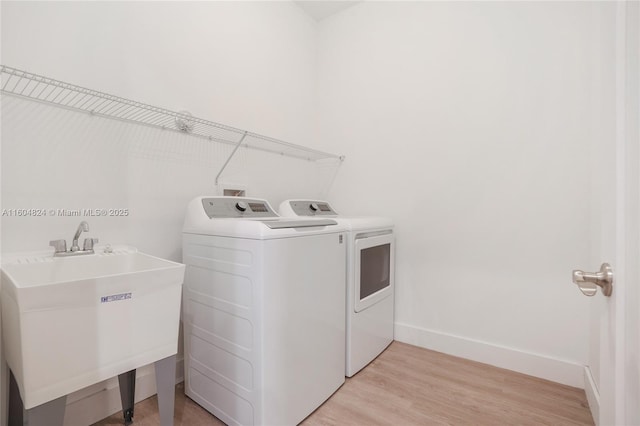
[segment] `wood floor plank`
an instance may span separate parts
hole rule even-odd
[[[305,426],[313,426],[454,425],[518,425],[529,426],[594,425],[583,390],[514,372],[397,342],[393,342],[387,350],[360,372],[349,380],[320,407],[301,423]],[[224,424],[185,396],[182,383],[176,389],[176,426],[216,426]],[[152,397],[136,405],[135,426],[155,426],[159,424],[156,398]],[[117,413],[93,426],[110,426],[122,424],[121,416]]]

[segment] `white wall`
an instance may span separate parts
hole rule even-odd
[[[316,24],[291,2],[233,2],[2,2],[2,64],[173,110],[185,109],[198,116],[311,147],[315,121]],[[215,193],[214,179],[231,148],[169,132],[88,116],[7,96],[2,101],[2,207],[58,209],[99,208],[129,208],[132,214],[125,218],[87,218],[93,235],[103,242],[128,243],[150,254],[181,261],[181,230],[185,205],[194,196]],[[246,185],[249,195],[266,197],[276,205],[284,198],[305,195],[321,196],[331,177],[331,165],[315,167],[313,163],[242,149],[222,179]],[[2,250],[6,252],[46,249],[50,239],[71,238],[81,217],[2,217]],[[87,423],[80,415],[106,416],[99,407],[78,409],[68,407],[67,425]],[[120,404],[112,393],[101,402],[107,405]]]
[[[581,387],[588,343],[588,302],[571,283],[571,270],[587,263],[589,254],[589,150],[592,126],[592,32],[594,21],[590,3],[476,2],[364,2],[320,23],[319,49],[319,102],[321,139],[326,149],[343,151],[349,159],[340,170],[329,197],[346,214],[374,213],[393,217],[397,225],[396,320],[397,339]]]
[[[3,2],[2,43],[2,63],[98,90],[176,110],[186,109],[195,115],[289,141],[312,145],[316,72],[315,23],[289,2],[131,3]],[[92,232],[98,237],[128,241],[162,256],[179,259],[179,236],[184,204],[195,195],[214,192],[213,180],[231,148],[136,126],[101,121],[7,97],[3,113],[3,200],[6,208],[41,206],[73,209],[82,206],[123,206],[132,209],[131,220],[94,221]],[[268,197],[276,202],[288,195],[323,187],[312,163],[252,152],[240,153],[222,179],[246,184],[250,194]],[[33,220],[4,218],[3,243],[5,252],[47,246],[49,240],[73,234],[77,218]],[[159,237],[155,231],[171,224],[170,239]]]

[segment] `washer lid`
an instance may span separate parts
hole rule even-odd
[[[288,220],[266,221],[262,221],[266,226],[272,229],[295,228],[309,227],[320,226],[331,226],[339,224],[335,220],[327,219],[309,219],[307,220]]]

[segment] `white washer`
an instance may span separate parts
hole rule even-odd
[[[183,312],[185,347],[185,391],[188,396],[228,425],[295,425],[302,421],[344,383],[345,319],[345,228],[334,220],[322,218],[312,221],[278,217],[266,200],[235,197],[198,197],[189,203],[183,231],[183,262],[187,265],[184,285]]]
[[[280,216],[316,219],[320,217],[334,218],[348,229],[347,248],[346,363],[345,375],[349,377],[353,376],[381,353],[394,339],[394,295],[395,241],[393,231],[394,225],[391,219],[379,217],[347,217],[338,215],[328,202],[315,200],[286,200],[279,205]]]

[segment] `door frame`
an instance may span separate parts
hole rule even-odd
[[[596,406],[592,408],[594,419],[598,425],[623,425],[640,421],[640,409],[634,401],[640,398],[640,374],[634,374],[632,365],[637,365],[640,346],[640,317],[636,314],[640,306],[640,186],[640,143],[638,136],[640,125],[639,111],[640,85],[638,62],[640,15],[640,3],[620,1],[616,3],[615,20],[615,205],[607,207],[615,210],[615,252],[616,256],[614,295],[606,304],[605,312],[601,313],[602,326],[610,332],[608,339],[600,339],[600,344],[610,344],[610,349],[600,347],[600,393],[588,379],[586,384],[587,392],[595,392]],[[608,350],[611,356],[602,358],[602,352]]]
[[[616,404],[615,411],[617,424],[640,424],[640,346],[640,269],[640,2],[627,2],[618,2],[618,21],[617,48],[620,52],[616,57],[616,63],[620,69],[616,77],[617,87],[616,102],[620,112],[617,116],[616,136],[626,149],[627,185],[626,234],[617,239],[625,242],[625,278],[621,304],[618,298],[617,303],[622,306],[622,312],[616,312],[618,321],[622,324],[622,332],[617,334],[616,377]]]
[[[600,225],[604,231],[608,229],[616,235],[610,235],[611,245],[602,246],[603,241],[594,240],[594,254],[600,257],[599,262],[613,261],[614,273],[614,288],[612,297],[603,299],[600,291],[592,303],[591,342],[596,342],[598,353],[585,369],[585,389],[594,420],[599,425],[640,424],[640,408],[637,403],[640,398],[640,372],[637,367],[640,363],[640,233],[640,73],[638,53],[640,49],[640,2],[617,1],[615,5],[612,41],[614,65],[609,86],[613,99],[607,103],[614,109],[610,130],[599,135],[601,147],[594,151],[599,155],[604,155],[604,162],[599,164],[600,157],[591,165],[596,180],[599,173],[613,173],[607,188],[614,194],[593,190],[592,196],[600,198],[593,204],[612,213],[600,217]],[[592,372],[593,367],[597,367],[599,386],[595,381]],[[606,163],[607,151],[612,152],[611,163]],[[611,31],[611,26],[605,25],[605,31]],[[601,175],[605,181],[610,180],[605,175]]]

